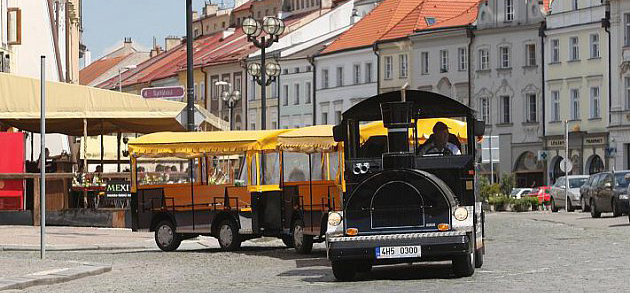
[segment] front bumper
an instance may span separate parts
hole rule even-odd
[[[345,236],[327,238],[327,247],[328,257],[330,261],[357,260],[370,261],[376,263],[399,263],[428,260],[450,260],[453,256],[466,254],[471,252],[470,233],[463,231],[448,231],[446,232],[436,232],[380,235],[347,237]],[[404,246],[407,245],[421,245],[421,258],[376,259],[376,248],[383,246]]]

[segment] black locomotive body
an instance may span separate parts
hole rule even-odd
[[[343,211],[330,213],[326,239],[328,257],[332,264],[335,277],[341,280],[352,280],[356,272],[371,269],[372,265],[442,260],[452,260],[454,273],[458,276],[469,276],[483,263],[483,215],[476,182],[477,143],[475,138],[482,135],[485,128],[484,122],[475,120],[474,111],[453,99],[431,92],[408,90],[381,94],[363,101],[344,112],[342,122],[334,128],[335,140],[344,142],[346,192],[343,196]],[[443,120],[448,120],[464,126],[458,130],[466,133],[450,133],[448,140],[460,150],[450,151],[445,149],[428,153],[421,151],[436,138],[426,133],[419,133],[420,123],[439,123]],[[361,135],[361,127],[367,122],[381,120],[387,131],[387,135],[365,137]]]

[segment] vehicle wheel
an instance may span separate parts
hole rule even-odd
[[[304,234],[304,225],[303,221],[298,219],[294,223],[292,231],[293,238],[293,242],[296,252],[300,254],[308,254],[311,252],[313,244],[313,236],[307,235]]]
[[[617,206],[617,202],[614,198],[611,203],[612,209],[613,217],[618,217],[622,215],[622,214],[619,210]]]
[[[372,269],[372,263],[365,262],[363,263],[358,263],[356,266],[356,271],[360,273],[370,272]]]
[[[352,262],[333,261],[332,266],[333,274],[338,281],[353,281],[356,273],[356,268],[354,263]]]
[[[226,251],[233,251],[238,249],[241,245],[241,241],[236,223],[232,220],[224,220],[219,226],[217,238],[221,248]]]
[[[597,210],[597,207],[595,201],[591,199],[590,204],[590,213],[592,218],[600,218],[601,216],[601,212]]]
[[[287,248],[294,248],[293,239],[291,235],[284,235],[286,236],[282,236],[281,238],[283,242]]]
[[[476,252],[472,251],[464,256],[459,256],[455,257],[452,261],[453,271],[456,277],[468,277],[474,274],[475,266],[476,263],[475,258]]]
[[[567,212],[573,212],[575,209],[572,204],[571,199],[569,199],[566,204],[566,208]]]
[[[558,212],[558,207],[556,206],[554,198],[552,196],[551,201],[551,211],[554,212]]]
[[[582,198],[581,203],[582,212],[589,212],[590,210],[590,206],[587,205],[587,203],[586,199]]]
[[[170,221],[164,220],[159,222],[155,229],[155,239],[157,246],[163,251],[173,251],[177,249],[181,243],[181,235],[177,234],[174,224]]]
[[[475,255],[474,257],[475,263],[474,267],[477,268],[481,268],[483,265],[483,256],[484,258],[483,250],[481,249],[479,249],[475,251]]]

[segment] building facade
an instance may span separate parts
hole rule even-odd
[[[608,36],[605,28],[606,6],[599,1],[575,0],[556,0],[551,3],[551,11],[547,18],[547,25],[545,43],[545,78],[546,122],[544,146],[549,152],[550,156],[547,166],[549,182],[554,183],[556,178],[564,174],[560,168],[561,159],[568,157],[574,165],[569,174],[593,174],[609,168],[609,163],[605,153],[609,139],[607,127],[609,114]],[[565,154],[565,121],[568,121],[569,137],[569,154]]]
[[[630,2],[621,0],[611,0],[609,9],[611,17],[610,19],[611,29],[611,66],[610,70],[612,95],[611,100],[609,132],[609,142],[612,152],[608,153],[616,170],[626,169],[630,169]]]

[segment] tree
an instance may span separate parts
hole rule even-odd
[[[514,174],[510,174],[506,173],[501,176],[500,185],[500,189],[503,194],[508,195],[510,194],[515,185],[515,178]]]

